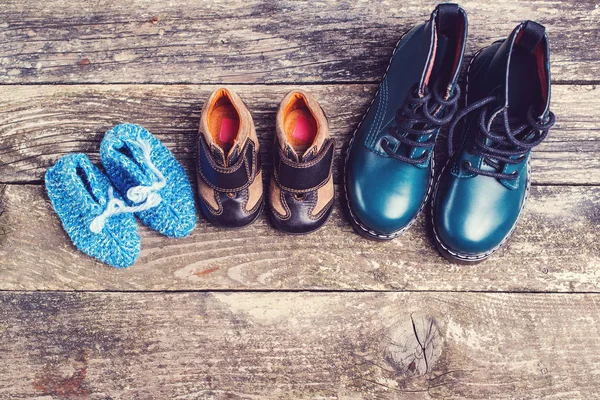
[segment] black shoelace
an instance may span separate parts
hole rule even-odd
[[[555,122],[555,115],[550,111],[546,121],[538,123],[533,116],[533,107],[529,108],[526,117],[526,122],[519,125],[514,129],[510,128],[513,121],[509,121],[507,110],[502,111],[502,121],[501,132],[495,133],[486,126],[488,110],[485,106],[496,100],[496,96],[490,96],[474,103],[459,112],[450,126],[448,136],[448,148],[449,156],[453,156],[453,139],[454,131],[459,121],[469,113],[478,109],[482,109],[478,121],[480,136],[474,140],[473,146],[467,150],[471,154],[483,157],[486,163],[496,169],[501,169],[499,163],[518,164],[522,162],[530,150],[542,142]],[[513,174],[508,174],[484,170],[475,167],[465,160],[462,166],[470,172],[499,179],[513,180],[518,178],[518,172],[514,170]]]
[[[420,158],[413,158],[395,153],[386,137],[382,139],[381,144],[384,151],[392,158],[415,165],[420,164],[427,160],[430,150],[435,144],[435,132],[443,125],[451,121],[457,109],[458,100],[460,96],[460,91],[457,85],[452,96],[446,100],[440,93],[439,85],[435,85],[435,89],[431,91],[426,86],[423,95],[419,94],[416,88],[412,89],[403,105],[395,114],[395,125],[390,127],[390,133],[399,143],[418,148],[428,148]],[[433,135],[428,140],[418,141],[422,136]]]

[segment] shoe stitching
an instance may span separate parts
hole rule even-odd
[[[260,207],[264,200],[264,196],[262,194],[261,196],[254,207],[252,209],[248,210],[247,214],[252,214]]]
[[[307,189],[294,189],[284,186],[280,183],[278,171],[279,168],[273,168],[273,174],[275,181],[280,189],[292,193],[306,193],[311,192],[317,190],[326,185],[331,177],[333,169],[334,158],[333,156],[330,164],[327,179],[315,186]],[[280,157],[280,162],[283,161],[288,165],[293,166],[299,165],[301,169],[310,166],[307,165],[295,163],[295,165],[284,161],[285,158]],[[318,161],[322,160],[325,156],[325,154],[329,151],[329,147],[334,145],[333,139],[331,139],[330,143],[327,147],[327,150],[322,151],[323,155],[319,159]],[[314,162],[311,166],[316,164]]]
[[[527,202],[529,196],[531,183],[530,180],[530,156],[527,162],[528,171],[525,196],[515,222],[510,230],[500,243],[492,249],[484,253],[473,255],[452,251],[443,244],[437,232],[434,215],[436,195],[441,178],[445,169],[449,164],[452,159],[450,158],[440,173],[436,181],[435,188],[433,192],[431,207],[431,220],[434,237],[438,245],[441,246],[444,251],[458,259],[466,261],[480,261],[486,259],[501,248],[507,241],[515,229]],[[473,62],[477,56],[484,50],[492,46],[495,43],[479,50],[472,58],[467,69],[465,92],[465,103],[468,97],[469,72]]]
[[[367,228],[361,224],[353,213],[348,196],[347,181],[347,170],[348,162],[352,147],[356,137],[356,134],[362,125],[366,117],[370,111],[377,96],[377,95],[372,99],[368,109],[355,129],[351,137],[346,153],[344,165],[344,188],[346,203],[352,220],[355,224],[357,226],[370,236],[385,240],[397,238],[399,236],[412,226],[424,208],[425,205],[431,192],[434,175],[434,167],[435,163],[433,151],[432,149],[430,169],[431,171],[428,183],[428,187],[426,196],[419,209],[415,217],[404,227],[399,231],[388,235],[379,233]],[[402,35],[398,41],[390,59],[383,78],[384,80],[387,78],[387,74],[397,51],[402,47],[401,43],[407,34],[413,31],[409,30]]]
[[[388,102],[388,89],[387,76],[382,80],[381,90],[379,96],[379,103],[376,114],[375,118],[376,124],[372,126],[366,139],[365,140],[365,144],[370,150],[377,136],[380,131],[383,124],[383,119],[385,115],[385,110],[387,106]]]
[[[286,215],[282,217],[279,218],[282,220],[287,220],[291,218],[291,211],[285,199],[285,195],[284,197],[285,192],[280,189],[280,201],[286,212]],[[277,212],[278,215],[282,215],[280,214]],[[277,211],[273,209],[273,211],[275,211],[276,212]]]
[[[335,197],[335,194],[332,198],[320,212],[313,216],[312,214],[309,214],[309,218],[313,219],[314,220],[318,220],[322,218],[325,213],[329,211],[329,209],[333,206]]]

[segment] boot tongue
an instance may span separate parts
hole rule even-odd
[[[487,96],[496,96],[497,100],[492,105],[493,115],[500,109],[509,106],[507,96],[508,94],[509,64],[511,60],[511,53],[516,43],[532,52],[534,51],[543,39],[545,34],[545,27],[532,21],[525,21],[516,27],[510,35],[500,46],[498,50],[495,54],[483,79],[491,89]]]
[[[488,120],[489,131],[497,135],[506,132],[505,115],[509,109],[505,109],[493,114]],[[491,171],[498,172],[503,168],[503,163],[491,157],[487,156],[484,159],[484,165],[482,165],[482,169]],[[511,130],[515,129],[524,122],[518,118],[511,118],[509,115],[508,123]],[[519,141],[526,141],[532,137],[533,133],[530,129],[526,129],[523,133],[516,137]],[[496,147],[499,145],[488,139],[485,144]]]
[[[506,131],[505,117],[507,117],[509,127],[512,131],[524,123],[523,110],[511,110],[508,95],[508,84],[511,53],[516,43],[529,51],[533,53],[545,36],[545,27],[532,21],[525,21],[515,28],[511,34],[500,46],[490,64],[485,76],[481,79],[491,88],[487,94],[489,96],[495,96],[496,100],[489,105],[489,113],[485,121],[490,131],[496,134]],[[481,169],[498,172],[504,164],[487,156]],[[516,139],[526,142],[532,132],[527,129]],[[486,144],[493,145],[492,141],[488,140]],[[516,115],[514,111],[520,111]],[[549,72],[547,76],[549,82]]]
[[[487,124],[490,132],[497,134],[505,131],[503,112],[502,111],[498,111],[489,116],[488,117]],[[489,156],[484,156],[483,163],[480,169],[495,172],[499,172],[502,168],[502,163],[495,159]],[[495,146],[495,143],[489,139],[485,141],[488,146]]]
[[[525,21],[521,30],[517,35],[515,40],[520,46],[528,51],[535,56],[537,64],[538,75],[538,79],[540,79],[541,93],[540,103],[535,105],[536,109],[534,111],[539,114],[535,117],[546,118],[549,112],[550,100],[550,81],[549,58],[549,51],[546,34],[545,27],[537,22],[531,21]]]
[[[465,40],[466,22],[461,14],[461,9],[457,4],[449,3],[444,3],[437,6],[426,26],[426,30],[429,34],[429,48],[428,57],[425,61],[425,73],[419,87],[422,94],[425,86],[429,85],[430,89],[435,89],[434,84],[439,83],[441,84],[440,90],[445,90],[445,93],[440,93],[448,98],[458,78],[462,64],[460,55],[464,53]],[[448,50],[441,52],[437,50],[440,48]],[[449,48],[449,46],[456,46],[456,48]],[[453,40],[450,36],[456,36]]]
[[[514,31],[500,46],[493,58],[486,72],[486,76],[482,79],[490,89],[486,96],[495,96],[496,100],[490,104],[491,115],[488,117],[492,118],[498,111],[506,106],[507,100],[507,93],[508,65],[513,44],[514,43],[515,35]]]
[[[528,109],[521,110],[519,106],[517,109],[511,109],[508,94],[508,85],[510,65],[512,61],[511,54],[516,45],[532,53],[536,52],[545,36],[545,28],[541,25],[533,21],[525,21],[515,28],[508,38],[502,43],[494,56],[486,73],[484,80],[491,89],[487,95],[496,97],[495,101],[490,104],[490,114],[487,122],[495,126],[497,123],[504,124],[502,114],[498,112],[504,108],[510,113],[508,116],[512,123],[518,124],[523,122],[514,119],[524,119],[523,115]],[[545,114],[549,106],[549,91],[545,89],[545,104],[541,104]],[[548,82],[546,86],[549,87],[549,72],[546,68],[545,74]]]

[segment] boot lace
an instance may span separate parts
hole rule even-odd
[[[412,158],[396,153],[386,137],[382,138],[381,145],[384,151],[392,158],[415,165],[425,162],[435,144],[435,132],[443,125],[451,121],[457,109],[458,100],[460,96],[460,90],[458,86],[454,89],[454,93],[446,100],[442,94],[437,83],[432,91],[426,86],[422,94],[418,92],[416,85],[411,91],[403,105],[395,114],[395,125],[391,126],[389,132],[401,144],[412,147],[427,149],[420,158]],[[419,141],[423,136],[432,136],[425,140]]]
[[[473,146],[467,150],[470,154],[483,157],[486,163],[496,169],[501,169],[499,163],[518,164],[524,160],[530,150],[542,142],[555,122],[555,115],[550,111],[545,121],[536,120],[533,115],[533,105],[528,109],[525,122],[519,124],[519,121],[509,120],[507,109],[501,112],[502,120],[500,124],[493,124],[488,128],[486,121],[488,116],[488,105],[498,99],[494,96],[490,96],[473,103],[458,113],[450,126],[448,136],[448,153],[450,157],[454,154],[453,141],[455,129],[459,121],[469,113],[481,109],[478,120],[478,136],[473,142]],[[508,174],[484,170],[475,167],[465,159],[462,165],[469,172],[499,179],[514,180],[518,178],[518,171]],[[515,126],[515,122],[518,124],[514,130],[511,126]]]

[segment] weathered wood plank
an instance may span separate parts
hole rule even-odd
[[[241,0],[228,2],[184,0],[161,2],[146,0],[116,1],[6,0],[0,9],[0,83],[63,83],[67,82],[104,83],[202,83],[219,82],[240,83],[350,81],[378,80],[384,71],[389,56],[400,35],[414,25],[425,20],[438,1],[408,0],[401,2],[351,2],[321,1],[315,2]],[[595,0],[523,0],[466,0],[461,2],[469,14],[470,30],[468,53],[506,36],[520,20],[535,19],[548,26],[552,45],[552,68],[555,79],[566,81],[598,80],[600,49],[598,44],[600,8]]]
[[[192,294],[4,293],[0,295],[0,398],[22,399],[45,395],[60,399],[149,398],[237,398],[404,399],[588,399],[600,391],[600,334],[600,298],[596,295],[403,293],[337,294],[294,293],[280,294],[244,293],[234,294],[196,293]]]
[[[195,135],[198,129],[199,111],[203,101],[215,86],[95,85],[87,86],[67,85],[63,86],[0,86],[0,182],[28,182],[41,180],[46,169],[61,156],[70,152],[84,152],[90,154],[94,161],[98,161],[99,143],[104,133],[115,124],[126,121],[142,124],[164,141],[191,171],[194,165]],[[548,139],[535,150],[533,160],[533,183],[548,184],[600,184],[600,89],[596,86],[560,86],[553,87],[553,109],[558,117],[558,123]],[[339,182],[343,163],[340,155],[345,151],[349,137],[367,108],[377,85],[324,85],[304,86],[320,100],[329,116],[333,134],[337,140],[335,181]],[[262,145],[264,161],[269,174],[270,168],[275,115],[279,102],[292,86],[234,86],[244,99],[253,113]],[[445,144],[442,139],[438,146],[440,158],[444,158]]]
[[[401,238],[385,243],[368,241],[353,232],[338,202],[333,217],[321,231],[307,236],[297,237],[281,234],[272,228],[263,215],[254,225],[235,231],[218,229],[202,220],[189,238],[177,240],[168,239],[141,226],[142,253],[137,263],[127,270],[117,270],[100,263],[76,250],[64,232],[41,186],[6,185],[2,201],[4,212],[0,217],[0,228],[5,232],[0,237],[0,290],[144,290],[253,289],[286,290],[292,289],[353,290],[561,291],[600,291],[600,243],[598,236],[600,225],[600,187],[534,187],[529,204],[508,246],[486,262],[471,268],[452,264],[440,257],[427,233],[423,217]]]

